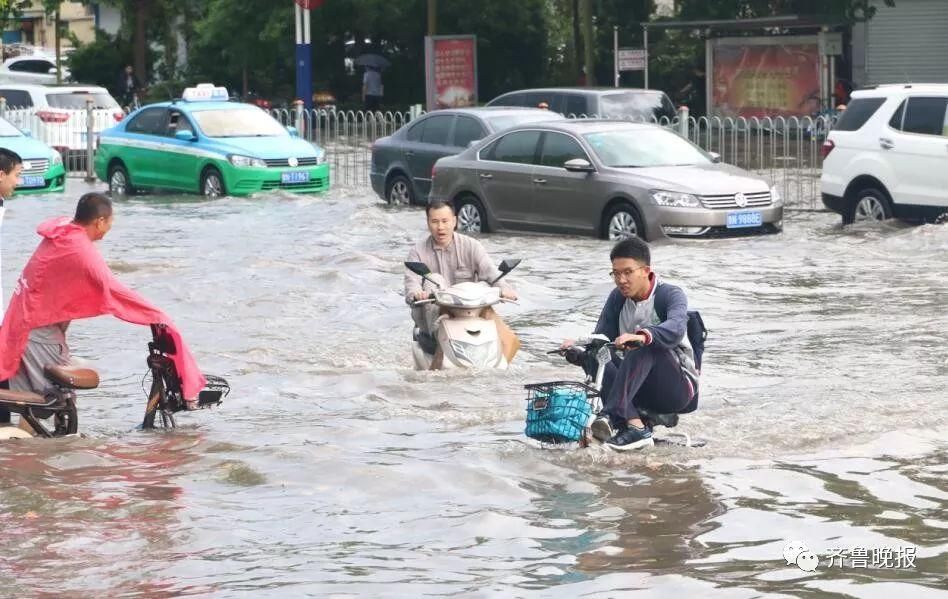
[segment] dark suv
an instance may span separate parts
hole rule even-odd
[[[601,118],[657,121],[664,117],[671,119],[677,115],[674,105],[665,93],[659,90],[612,88],[543,88],[513,91],[506,93],[488,102],[487,106],[517,106],[538,108],[544,103],[549,110],[569,116],[593,116]]]

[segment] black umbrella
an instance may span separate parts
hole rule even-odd
[[[355,59],[354,64],[360,66],[377,68],[381,69],[390,66],[390,61],[384,57],[378,54],[363,54]]]

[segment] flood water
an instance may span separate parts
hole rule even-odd
[[[948,226],[880,225],[841,231],[830,214],[793,212],[781,236],[664,244],[653,247],[653,265],[664,278],[683,286],[711,329],[703,371],[701,407],[678,427],[710,441],[705,449],[660,446],[640,454],[543,450],[523,436],[524,383],[581,377],[581,371],[545,354],[563,339],[588,333],[610,288],[607,242],[573,237],[503,234],[483,237],[491,256],[524,259],[511,278],[523,301],[500,307],[524,345],[507,373],[417,373],[409,355],[410,320],[400,292],[403,260],[411,242],[424,234],[423,211],[383,207],[366,189],[348,188],[317,197],[272,196],[208,201],[191,197],[143,196],[117,203],[114,229],[99,246],[120,278],[175,317],[205,372],[226,376],[234,390],[220,408],[179,415],[179,428],[169,434],[137,431],[146,399],[141,387],[149,331],[105,317],[72,323],[72,353],[92,361],[104,381],[98,390],[80,393],[80,437],[0,443],[0,597],[346,597],[350,596],[597,597],[946,597],[948,589]],[[46,217],[71,213],[85,186],[72,180],[67,194],[9,201],[3,229],[3,278],[6,295],[39,239],[32,231]],[[807,572],[783,558],[786,541],[800,541],[820,557],[817,571]],[[828,565],[832,549],[869,553],[869,567]]]

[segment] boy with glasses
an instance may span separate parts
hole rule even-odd
[[[688,301],[680,287],[662,282],[651,268],[650,247],[638,237],[620,241],[611,251],[612,275],[616,285],[606,302],[594,332],[613,340],[617,346],[627,348],[623,359],[616,356],[606,369],[602,389],[604,408],[592,426],[593,435],[615,450],[624,451],[653,445],[651,426],[640,414],[640,410],[653,414],[675,414],[687,411],[697,400],[699,374],[687,333],[688,319]],[[563,347],[573,344],[568,340]]]

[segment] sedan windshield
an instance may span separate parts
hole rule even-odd
[[[289,132],[274,119],[260,109],[244,109],[236,108],[234,109],[208,110],[192,111],[191,113],[198,125],[205,135],[212,138],[233,137],[289,137]]]
[[[19,137],[23,135],[23,133],[11,123],[4,119],[0,118],[0,137]]]
[[[675,108],[664,93],[618,92],[601,96],[601,116],[606,118],[625,119],[659,120],[663,117],[670,119],[676,116]]]
[[[660,128],[648,128],[644,128],[613,130],[587,134],[583,136],[604,165],[611,167],[624,168],[710,164],[712,161],[709,156],[699,148],[675,134]]]
[[[563,116],[553,112],[543,112],[525,111],[521,114],[508,114],[501,116],[486,117],[493,131],[501,131],[518,125],[555,120],[564,120]]]
[[[88,100],[92,100],[92,109],[114,109],[119,107],[116,101],[106,92],[96,92],[73,91],[67,92],[47,93],[46,98],[50,107],[64,109],[86,109]]]

